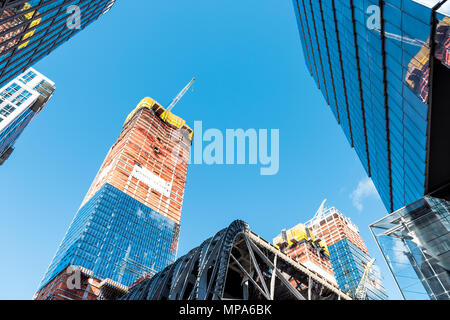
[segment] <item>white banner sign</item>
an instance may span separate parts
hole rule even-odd
[[[167,182],[150,171],[137,165],[135,165],[132,172],[132,176],[136,178],[140,181],[148,186],[153,189],[167,197],[170,198],[171,189],[173,184]]]

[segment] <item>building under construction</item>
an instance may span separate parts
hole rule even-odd
[[[102,165],[67,232],[41,283],[35,299],[44,299],[56,296],[50,288],[58,288],[59,277],[68,266],[79,266],[93,273],[89,276],[101,282],[107,280],[128,287],[140,277],[155,274],[175,260],[177,249],[182,207],[189,155],[194,131],[182,119],[170,112],[174,102],[167,110],[151,98],[144,98],[126,119],[119,137],[108,153]],[[176,97],[177,102],[181,96]]]
[[[314,236],[312,232],[302,224],[299,224],[288,230],[282,230],[281,234],[274,238],[273,241],[274,245],[287,255],[303,265],[316,272],[333,285],[337,286],[337,284],[330,261],[329,251],[324,241]]]
[[[246,300],[351,300],[350,296],[346,294],[332,284],[321,274],[296,261],[254,233],[244,221],[236,220],[227,227],[208,239],[159,273],[150,278],[143,279],[140,283],[134,286],[122,299],[129,300],[227,300],[233,299]]]
[[[332,268],[339,287],[344,291],[354,296],[358,294],[362,299],[377,300],[383,300],[388,298],[381,282],[381,276],[377,267],[372,266],[373,262],[368,252],[364,242],[359,233],[358,227],[347,217],[334,207],[326,208],[324,201],[315,215],[306,225],[310,232],[322,240],[328,248]]]
[[[51,285],[45,286],[35,297],[36,300],[116,300],[124,295],[128,292],[128,287],[110,279],[105,279],[101,280],[93,275],[93,271],[79,266],[69,266],[62,271],[52,280]]]

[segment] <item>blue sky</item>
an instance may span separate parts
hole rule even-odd
[[[190,165],[188,175],[182,220],[179,256],[236,219],[244,219],[256,233],[270,241],[282,229],[310,219],[324,198],[352,219],[358,226],[370,252],[377,259],[390,299],[401,297],[367,226],[387,214],[380,198],[369,188],[365,188],[367,196],[355,205],[349,195],[368,177],[306,69],[291,1],[251,0],[230,2],[203,0],[191,2],[119,0],[111,11],[34,66],[38,70],[54,81],[57,88],[53,98],[42,112],[23,133],[12,156],[0,169],[0,273],[4,275],[0,287],[0,299],[27,299],[31,298],[104,158],[120,132],[124,119],[143,97],[149,96],[167,106],[181,89],[195,75],[197,80],[193,88],[173,110],[193,126],[194,120],[202,120],[204,128],[280,129],[280,170],[276,176],[261,176],[257,165]]]

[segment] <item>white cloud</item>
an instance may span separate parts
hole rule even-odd
[[[359,212],[362,212],[363,208],[363,200],[369,197],[378,195],[377,194],[377,192],[373,183],[371,179],[369,178],[365,178],[367,179],[364,179],[359,182],[357,187],[350,195],[353,204]]]
[[[404,264],[408,264],[410,262],[409,261],[405,253],[405,252],[409,251],[408,250],[404,244],[400,239],[394,238],[393,237],[394,243],[394,245],[392,249],[394,255],[394,259],[395,259],[394,263]]]

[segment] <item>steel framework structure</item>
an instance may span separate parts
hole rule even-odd
[[[137,285],[131,288],[129,293],[121,299],[126,300],[248,300],[338,300],[342,299],[351,300],[351,298],[317,274],[297,262],[251,231],[247,223],[237,219],[229,227],[222,230],[151,278],[144,280]]]

